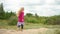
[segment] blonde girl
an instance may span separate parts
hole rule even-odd
[[[21,10],[20,9],[17,13],[18,21],[17,25],[18,29],[19,30],[23,31],[24,21],[24,7],[22,7]],[[21,27],[21,28],[20,29],[20,27]]]

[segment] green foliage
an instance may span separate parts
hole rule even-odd
[[[17,23],[17,17],[15,16],[11,16],[13,17],[10,17],[8,24],[9,25],[16,25]]]
[[[5,11],[4,13],[3,7],[3,3],[1,3],[0,8],[0,19],[4,19]]]
[[[33,16],[31,13],[27,13],[26,16],[30,17]]]
[[[16,15],[12,12],[6,12],[5,15],[5,19],[9,19],[11,16],[15,16]]]
[[[25,17],[25,22],[30,23],[39,23],[44,24],[55,25],[60,25],[60,15],[57,15],[49,17],[40,16],[40,18],[36,13],[35,16],[29,15],[31,16],[27,15]]]
[[[39,22],[35,19],[28,19],[27,22],[30,23],[37,23]]]
[[[55,34],[60,34],[60,30],[55,30]]]
[[[56,16],[52,16],[47,18],[47,24],[58,25],[60,25],[60,15]]]
[[[8,24],[9,25],[16,25],[17,24],[17,20],[15,19],[11,20]]]
[[[40,17],[36,14],[38,13],[35,13],[35,17],[37,18]]]
[[[0,8],[0,19],[9,19],[12,15],[15,16],[15,15],[11,10],[10,14],[9,12],[5,12],[3,8],[4,8],[3,5],[3,3],[1,3]]]

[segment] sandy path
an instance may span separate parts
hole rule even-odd
[[[41,28],[39,29],[33,29],[23,30],[23,32],[14,30],[12,30],[0,29],[0,34],[38,34],[40,32],[42,34],[44,34],[42,33],[48,30],[47,28]]]

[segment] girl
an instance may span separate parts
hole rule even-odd
[[[17,24],[18,30],[22,29],[20,30],[23,31],[24,21],[24,8],[22,6],[21,10],[18,11],[17,15],[18,19],[18,23]],[[20,27],[21,27],[21,28],[20,29]]]

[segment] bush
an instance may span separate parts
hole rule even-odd
[[[17,23],[17,19],[12,19],[14,20],[9,20],[11,21],[7,24],[10,25],[16,25]]]
[[[37,23],[39,22],[35,19],[31,19],[33,20],[27,20],[28,23]]]
[[[56,25],[60,25],[60,16],[59,15],[57,16],[52,16],[47,18],[46,21],[47,23],[45,24]]]
[[[60,34],[60,30],[56,30],[55,33],[56,34]]]

